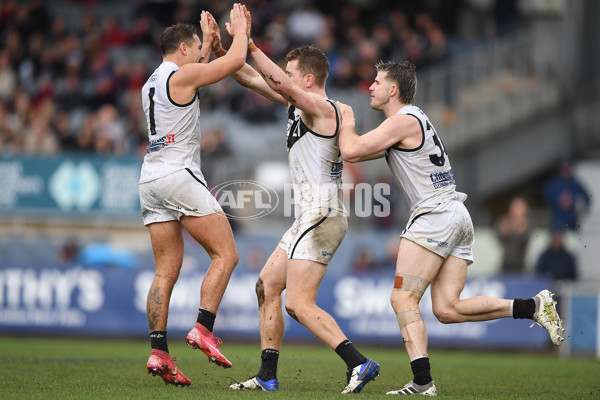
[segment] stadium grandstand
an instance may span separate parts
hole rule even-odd
[[[569,300],[568,307],[598,295],[600,234],[600,68],[600,3],[595,0],[530,1],[526,0],[333,0],[248,0],[255,43],[272,59],[282,61],[291,48],[312,43],[326,53],[331,63],[327,87],[330,97],[353,106],[359,132],[369,131],[382,121],[383,115],[370,109],[368,88],[376,74],[374,64],[380,60],[409,60],[417,66],[418,83],[416,104],[428,113],[451,156],[459,191],[466,192],[476,231],[475,262],[471,268],[471,292],[486,291],[503,296],[547,283]],[[220,25],[225,49],[231,44],[224,26],[232,3],[219,0],[3,0],[0,4],[0,328],[13,333],[40,329],[91,332],[95,327],[86,312],[112,313],[111,302],[97,303],[122,290],[143,296],[154,267],[148,232],[141,223],[137,181],[149,138],[139,90],[162,59],[157,44],[163,28],[177,21],[198,24],[202,9],[211,11]],[[259,97],[228,78],[201,91],[202,129],[202,169],[214,191],[237,188],[232,182],[253,182],[253,195],[269,195],[271,209],[263,215],[258,203],[226,204],[241,260],[230,284],[244,296],[225,296],[221,329],[233,336],[257,336],[253,288],[256,274],[292,220],[289,208],[289,177],[285,147],[286,110]],[[392,279],[395,249],[409,212],[399,189],[394,187],[386,164],[381,161],[345,165],[343,179],[348,185],[349,232],[329,267],[331,292],[352,292],[361,280],[371,293],[386,292]],[[563,232],[564,247],[575,257],[577,272],[573,280],[556,279],[539,273],[536,264],[552,238],[552,207],[547,197],[548,185],[565,159],[587,194],[577,205],[578,221]],[[528,239],[522,249],[522,268],[507,272],[502,268],[504,246],[497,229],[515,196],[527,202]],[[101,294],[87,302],[39,293],[30,300],[9,293],[17,286],[26,294],[28,278],[38,283],[70,281],[73,288],[96,288]],[[510,347],[515,344],[489,330],[456,331],[455,341],[433,325],[431,344],[460,345],[466,342]],[[117,334],[143,334],[145,313],[136,296],[125,309],[128,314],[107,328]],[[207,254],[192,240],[187,240],[183,273],[200,276],[210,263]],[[174,297],[173,329],[183,329],[197,294],[184,291],[193,301]],[[385,197],[390,212],[379,217],[363,207],[374,199],[376,184],[389,184]],[[364,339],[362,327],[352,323],[353,310],[339,316],[349,335]],[[387,296],[372,301],[373,324],[378,324],[379,309],[389,321]],[[53,324],[30,310],[68,310],[64,318]],[[596,343],[575,341],[563,351],[596,351]],[[546,336],[541,334],[519,345],[547,348]],[[381,321],[382,341],[395,337]],[[323,301],[340,311],[334,294]],[[568,327],[571,310],[563,310]],[[586,293],[579,301],[573,293]]]

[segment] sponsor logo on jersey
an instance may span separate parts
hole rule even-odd
[[[331,172],[331,179],[336,180],[340,178],[342,174],[343,166],[343,162],[334,162],[332,163]]]
[[[430,178],[433,185],[435,189],[451,185],[455,185],[455,182],[452,170],[450,169],[444,172],[434,173],[430,174]]]
[[[148,153],[160,150],[170,144],[175,143],[175,134],[168,134],[158,139],[150,141],[147,147],[147,151]]]

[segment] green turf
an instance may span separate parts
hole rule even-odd
[[[255,399],[267,396],[271,399],[347,399],[348,395],[339,394],[345,385],[345,366],[334,352],[322,345],[299,345],[288,343],[283,346],[279,369],[280,391],[276,393],[244,392],[232,392],[227,388],[234,379],[245,380],[258,371],[260,349],[258,344],[225,343],[222,349],[234,365],[232,369],[223,369],[209,363],[202,353],[171,341],[171,354],[181,359],[176,363],[193,382],[188,388],[165,386],[161,379],[147,374],[144,366],[150,351],[147,341],[121,340],[51,339],[0,337],[0,399],[145,399]],[[600,399],[600,362],[592,358],[559,359],[556,353],[537,354],[495,353],[476,351],[445,351],[432,349],[430,353],[433,374],[441,399]],[[398,389],[411,379],[410,369],[404,349],[400,347],[385,348],[360,346],[361,352],[381,363],[381,377],[366,386],[360,396],[365,399],[385,397],[386,390]]]

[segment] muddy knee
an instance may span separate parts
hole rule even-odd
[[[291,306],[286,305],[285,308],[285,309],[289,316],[293,318],[295,320],[299,322],[300,322],[297,316],[295,311],[294,310]]]
[[[259,307],[261,307],[264,302],[265,298],[264,287],[264,283],[260,276],[256,283],[255,287],[255,291],[257,296]]]

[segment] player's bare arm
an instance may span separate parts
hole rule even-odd
[[[314,88],[315,83],[313,74],[301,75],[296,67],[297,61],[290,61],[284,71],[253,44],[251,37],[251,14],[243,5],[248,25],[247,33],[249,40],[249,52],[257,71],[270,88],[283,98],[283,102],[277,102],[288,105],[290,104],[303,111],[303,120],[309,128],[324,134],[335,132],[335,110],[329,106],[323,96],[310,92],[310,88]],[[297,86],[291,78],[295,78],[306,87]],[[256,79],[253,74],[246,77]],[[256,81],[255,84],[262,85]]]
[[[302,75],[298,68],[296,68],[297,60],[289,61],[285,71],[266,56],[259,48],[250,53],[256,69],[271,88],[278,93],[285,99],[287,103],[295,106],[303,112],[302,119],[307,126],[317,132],[324,134],[333,134],[335,130],[335,110],[325,99],[322,95],[308,91],[315,85],[313,74]],[[305,88],[301,87],[293,81],[299,81]]]
[[[394,115],[386,119],[376,128],[360,136],[356,134],[354,113],[351,107],[345,104],[337,102],[342,115],[342,121],[339,142],[343,160],[349,162],[357,162],[370,160],[383,157],[386,149],[393,146],[405,149],[412,149],[417,147],[421,144],[422,138],[422,134],[421,127],[417,119],[408,115]]]
[[[276,103],[287,105],[287,103],[283,97],[272,89],[267,84],[257,71],[246,63],[238,71],[231,75],[239,84],[252,90],[258,94]],[[208,20],[212,20],[213,23],[207,28],[212,36],[212,50],[216,57],[222,57],[228,53],[222,46],[220,32],[218,25],[212,14],[206,11]],[[250,48],[252,43],[251,34],[251,15],[244,6],[242,6],[247,20],[247,35]],[[227,24],[228,32],[231,25]]]
[[[249,64],[245,64],[240,70],[236,71],[232,76],[239,84],[276,103],[284,105],[288,104],[284,97],[270,87],[259,73],[253,68]]]
[[[248,44],[246,35],[247,25],[246,18],[240,5],[235,3],[230,13],[231,27],[231,33],[233,37],[233,41],[230,49],[226,55],[206,64],[202,64],[198,62],[200,60],[188,60],[194,49],[184,43],[180,44],[179,52],[186,58],[186,62],[180,68],[172,77],[170,81],[170,94],[174,101],[181,104],[184,104],[192,100],[195,95],[198,88],[214,83],[232,74],[244,65],[247,53]],[[196,44],[200,50],[201,48],[199,37]]]

